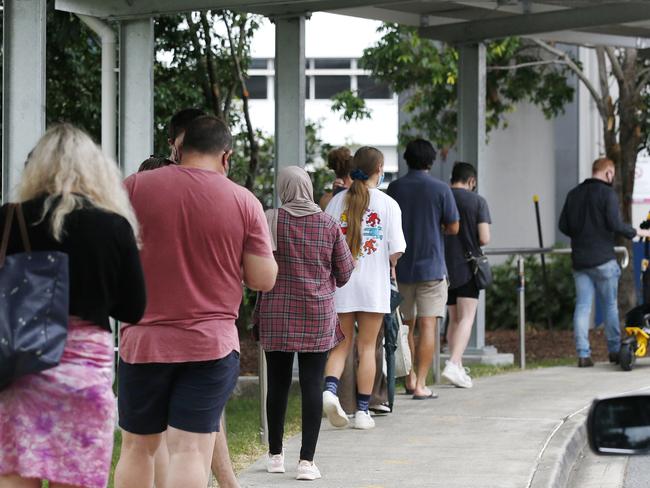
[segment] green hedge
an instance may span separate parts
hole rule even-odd
[[[525,266],[526,288],[525,292],[526,312],[526,324],[538,327],[546,327],[546,315],[548,310],[554,329],[570,329],[572,325],[572,318],[575,301],[575,292],[570,255],[546,255],[546,263],[549,288],[548,292],[549,296],[545,297],[544,293],[541,262],[538,256],[529,256],[525,258]],[[518,325],[518,278],[516,258],[509,258],[505,264],[492,267],[494,281],[486,294],[486,326],[487,330],[506,329],[516,329]]]

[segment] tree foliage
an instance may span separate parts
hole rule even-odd
[[[373,77],[388,84],[395,92],[409,94],[404,109],[412,117],[401,129],[402,140],[410,134],[416,133],[432,140],[438,147],[447,148],[453,145],[457,138],[457,92],[459,53],[456,48],[419,37],[417,29],[393,24],[385,24],[380,27],[382,38],[373,46],[365,50],[359,64],[361,68],[370,70]],[[567,82],[568,67],[544,59],[538,46],[519,38],[509,38],[487,44],[486,123],[487,131],[508,125],[506,115],[514,110],[518,103],[527,101],[539,106],[546,116],[550,118],[560,113],[566,103],[572,100],[574,90]],[[337,99],[337,109],[345,111],[346,119],[354,118],[356,102],[347,97]]]

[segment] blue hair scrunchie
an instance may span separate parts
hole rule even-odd
[[[369,177],[363,170],[356,168],[358,169],[353,170],[350,175],[353,180],[360,180],[364,181],[369,179]]]

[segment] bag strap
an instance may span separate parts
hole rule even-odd
[[[9,204],[7,207],[7,211],[5,223],[3,230],[2,239],[0,243],[0,267],[1,269],[4,265],[8,248],[10,234],[13,221],[14,213],[17,215],[17,218],[22,241],[25,252],[30,253],[31,251],[31,245],[23,212],[20,204]]]
[[[23,246],[26,253],[31,253],[31,244],[30,242],[26,223],[22,209],[22,207],[20,204],[16,204],[16,212],[18,219],[19,227],[21,235]]]
[[[7,210],[0,248],[0,268],[4,266],[5,259],[8,246],[9,239],[15,208],[15,204],[10,204],[7,206]]]

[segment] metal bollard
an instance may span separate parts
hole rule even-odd
[[[434,333],[435,341],[434,346],[434,360],[433,364],[434,370],[434,383],[438,386],[441,382],[441,351],[440,328],[440,318],[435,318],[434,323]]]
[[[521,369],[525,369],[526,365],[525,336],[525,273],[524,258],[522,255],[518,255],[517,259],[518,277],[518,292],[519,314],[519,322],[520,356],[519,365]]]
[[[268,444],[268,421],[266,413],[266,401],[268,392],[267,375],[267,369],[264,351],[260,343],[258,346],[259,362],[259,381],[260,403],[260,442],[264,444]]]

